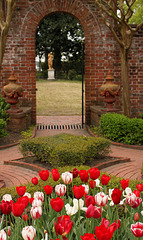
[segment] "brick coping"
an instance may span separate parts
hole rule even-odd
[[[18,142],[17,142],[10,144],[2,146],[0,146],[0,150],[4,149],[18,145],[20,142],[19,140]],[[29,138],[34,138],[36,134],[36,127],[34,127],[33,130],[32,136]]]
[[[129,145],[121,143],[114,142],[110,140],[111,144],[114,145],[121,147],[130,148],[132,149],[143,150],[143,146],[133,145]],[[90,126],[87,125],[86,127],[89,134],[94,137],[98,137],[100,136],[96,135],[91,131]]]

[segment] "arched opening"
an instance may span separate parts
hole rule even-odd
[[[79,120],[83,127],[84,119],[84,33],[82,27],[77,19],[71,15],[66,13],[60,12],[55,12],[50,14],[42,20],[39,24],[37,28],[36,35],[36,86],[37,90],[36,103],[37,116],[40,120],[39,116],[55,116],[79,116]],[[52,52],[53,60],[52,66],[53,72],[53,79],[49,78],[48,54]]]

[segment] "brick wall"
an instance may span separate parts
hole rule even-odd
[[[115,79],[115,83],[121,84],[120,75],[120,56],[119,47],[113,38],[110,32],[101,20],[97,8],[91,3],[95,1],[79,0],[37,0],[33,1],[23,0],[17,0],[17,7],[11,25],[7,41],[7,46],[4,57],[2,71],[0,77],[0,91],[4,85],[8,83],[8,79],[13,69],[18,79],[18,83],[21,84],[24,90],[24,98],[27,98],[32,107],[32,120],[35,125],[36,118],[36,83],[35,60],[35,34],[37,27],[41,20],[49,14],[55,12],[64,12],[72,15],[79,20],[84,30],[85,38],[85,105],[86,123],[90,123],[90,106],[97,104],[103,104],[103,99],[99,94],[99,86],[103,83],[108,71],[110,69]],[[136,115],[140,112],[143,112],[143,28],[140,32],[135,34],[129,57],[130,69],[130,80],[132,115]],[[122,108],[122,98],[120,95],[117,99],[116,107]]]

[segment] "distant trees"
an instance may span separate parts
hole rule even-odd
[[[53,52],[54,56],[54,68],[58,71],[62,70],[61,69],[61,61],[62,57],[69,61],[75,62],[80,59],[81,55],[81,50],[82,46],[81,45],[82,41],[84,38],[84,34],[81,26],[77,20],[72,16],[68,14],[60,13],[53,13],[43,20],[39,25],[37,29],[36,36],[36,55],[39,55],[40,57],[44,55],[45,57],[45,61],[47,64],[48,54],[49,52]]]

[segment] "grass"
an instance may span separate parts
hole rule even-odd
[[[40,116],[64,116],[81,115],[82,113],[82,83],[79,81],[66,81],[62,80],[50,81],[44,80],[40,80],[36,82],[36,86],[38,90],[37,93],[36,99],[37,105],[37,115]]]

